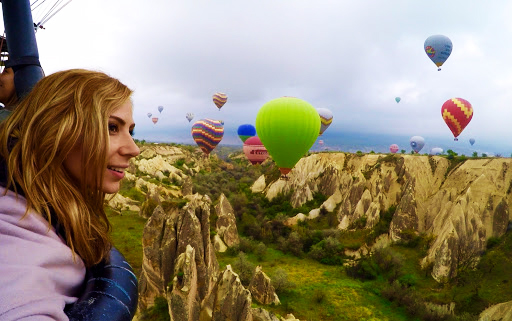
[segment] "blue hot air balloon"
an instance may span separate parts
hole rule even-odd
[[[432,155],[441,155],[443,153],[443,149],[438,147],[435,147],[431,149],[429,154]]]
[[[410,145],[414,151],[414,152],[419,153],[419,152],[423,147],[425,145],[425,141],[423,137],[419,136],[414,136],[410,138]]]
[[[256,129],[253,125],[249,124],[243,124],[238,127],[238,131],[237,132],[240,139],[245,143],[245,142],[247,139],[256,135]]]
[[[428,37],[425,41],[424,45],[424,49],[429,58],[435,63],[439,71],[442,69],[440,68],[450,55],[452,51],[452,44],[451,40],[447,37],[443,35],[435,35]]]
[[[400,97],[396,97],[395,100],[398,104],[401,100],[401,98]]]
[[[158,106],[158,111],[161,113],[163,111],[164,107],[162,106]]]
[[[474,138],[470,138],[469,142],[470,142],[471,145],[474,145],[475,141],[475,139]]]

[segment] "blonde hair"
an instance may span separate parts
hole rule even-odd
[[[21,187],[27,201],[27,212],[31,209],[42,215],[52,224],[52,213],[60,225],[64,228],[67,245],[81,257],[87,267],[99,263],[102,259],[107,258],[111,248],[110,225],[104,210],[105,193],[101,190],[104,171],[107,165],[107,154],[109,146],[108,121],[110,115],[131,97],[132,91],[118,80],[100,72],[78,69],[57,72],[45,77],[38,82],[33,89],[18,105],[16,109],[0,127],[0,153],[6,160],[8,168],[8,176],[7,187],[16,190],[16,183]],[[68,174],[63,164],[65,159],[76,144],[82,145],[82,179],[79,183]],[[92,183],[86,184],[85,179],[87,171],[89,176],[93,176]]]

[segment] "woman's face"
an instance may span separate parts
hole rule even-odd
[[[0,75],[0,103],[6,104],[12,97],[15,93],[14,76],[14,72],[12,68],[4,68],[2,73]]]
[[[120,188],[120,182],[125,175],[125,171],[129,164],[131,158],[139,155],[140,151],[138,147],[135,143],[132,136],[135,125],[132,115],[132,106],[131,101],[128,101],[110,115],[109,120],[109,150],[107,156],[107,168],[104,169],[104,180],[102,186],[102,191],[108,194],[117,193]],[[77,144],[73,149],[64,162],[64,166],[70,175],[79,181],[82,171],[82,166],[81,162],[82,148],[81,144]],[[92,176],[95,171],[90,171],[91,175],[85,179],[92,180]]]

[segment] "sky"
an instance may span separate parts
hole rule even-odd
[[[139,139],[194,144],[190,131],[194,121],[204,118],[221,119],[225,125],[223,144],[241,144],[236,132],[240,124],[254,124],[259,108],[270,100],[283,96],[292,96],[305,100],[316,108],[329,108],[333,114],[333,121],[323,140],[328,146],[342,146],[351,137],[364,136],[372,145],[386,137],[382,149],[395,142],[410,151],[407,138],[418,135],[426,138],[426,147],[467,148],[471,137],[476,140],[474,148],[480,152],[499,152],[509,157],[512,152],[512,42],[512,4],[508,1],[480,1],[340,0],[238,0],[196,1],[155,0],[147,1],[119,0],[73,0],[36,32],[41,64],[47,74],[70,68],[83,68],[103,71],[117,78],[134,90],[135,137]],[[465,99],[473,105],[474,117],[456,141],[441,116],[441,105],[454,96]],[[440,72],[424,52],[425,38],[441,33],[451,39],[454,49]],[[229,101],[219,111],[211,99],[215,92],[226,92]],[[158,124],[153,124],[147,113],[159,116]],[[191,124],[185,118],[187,111],[195,114]],[[34,11],[34,21],[38,23],[39,12]],[[398,104],[394,97],[402,97]],[[157,106],[164,106],[160,114]]]

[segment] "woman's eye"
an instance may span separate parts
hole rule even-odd
[[[118,128],[117,124],[109,124],[108,126],[110,134],[111,133],[116,133],[118,132]]]

